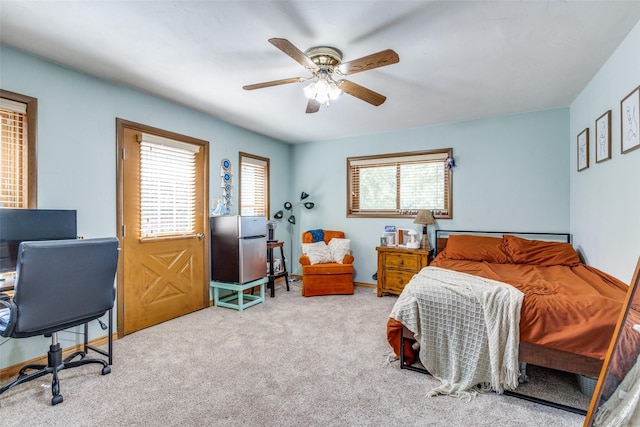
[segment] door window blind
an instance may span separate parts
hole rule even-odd
[[[27,164],[28,160],[27,133],[27,104],[21,103],[0,97],[0,132],[1,136],[0,145],[0,207],[21,208],[29,207],[27,195],[28,183]]]
[[[148,134],[142,133],[137,136],[140,143],[140,228],[141,238],[152,238],[195,234],[196,207],[196,155],[199,150],[199,146]]]

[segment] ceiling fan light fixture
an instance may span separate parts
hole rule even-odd
[[[320,78],[316,81],[313,81],[303,89],[306,97],[317,101],[322,104],[328,105],[330,100],[336,100],[342,92],[336,83],[331,78]]]
[[[329,97],[331,100],[335,100],[339,97],[342,92],[342,91],[338,86],[332,79],[329,85]]]
[[[310,99],[314,99],[316,95],[315,88],[316,84],[315,82],[311,82],[310,84],[305,87],[304,88],[303,90],[306,97]]]

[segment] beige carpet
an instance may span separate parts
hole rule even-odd
[[[392,296],[376,297],[375,289],[358,287],[354,295],[303,298],[296,283],[288,293],[280,283],[276,289],[276,296],[241,313],[231,309],[212,307],[127,336],[114,342],[115,357],[111,375],[101,376],[97,365],[62,371],[60,384],[64,402],[54,407],[50,406],[50,376],[17,387],[0,396],[0,424],[4,426],[122,426],[127,425],[198,426],[202,425],[247,426],[384,426],[391,425],[424,426],[582,426],[583,416],[496,394],[482,395],[469,402],[446,396],[428,398],[424,395],[436,383],[432,377],[399,368],[398,362],[386,363],[390,349],[385,338],[386,319],[396,298]],[[529,390],[588,405],[589,399],[579,393],[574,377],[533,369]]]

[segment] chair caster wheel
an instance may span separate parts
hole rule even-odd
[[[108,366],[104,367],[103,367],[102,371],[102,375],[106,375],[110,373],[111,372],[111,368]]]
[[[55,397],[54,395],[51,401],[52,406],[63,402],[63,396],[61,395],[56,395]]]

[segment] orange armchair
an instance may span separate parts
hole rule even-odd
[[[302,296],[313,296],[337,294],[354,294],[353,271],[353,265],[354,257],[348,252],[342,260],[342,264],[337,262],[327,262],[312,264],[309,256],[303,254],[299,259],[302,269]],[[323,230],[324,234],[324,243],[327,244],[334,238],[344,239],[345,235],[343,231]],[[302,234],[302,243],[313,243],[313,236],[311,232],[307,231]]]

